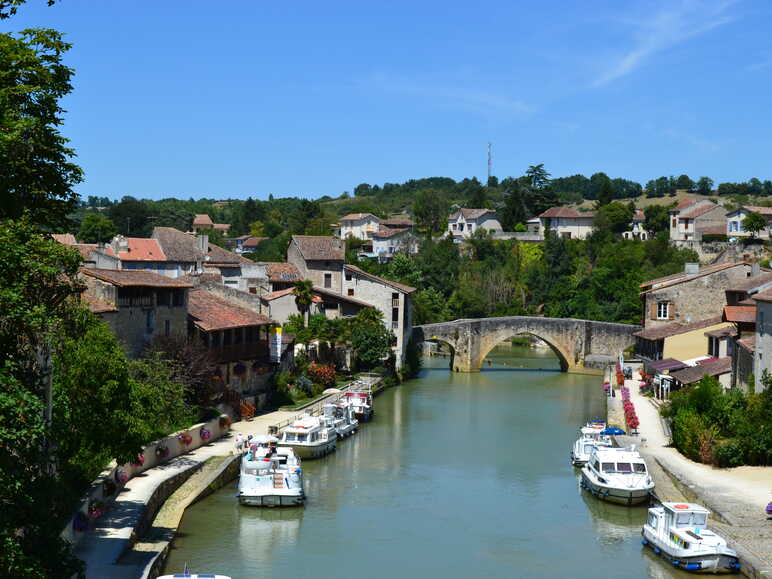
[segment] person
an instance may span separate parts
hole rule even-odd
[[[235,445],[237,452],[241,453],[243,452],[244,442],[244,437],[243,435],[240,431],[236,436],[235,441]]]

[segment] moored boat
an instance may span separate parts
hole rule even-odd
[[[583,466],[589,459],[590,455],[595,448],[604,447],[612,447],[612,442],[610,436],[604,434],[605,430],[597,427],[589,423],[580,429],[580,436],[574,443],[571,453],[571,461],[574,466]]]
[[[339,438],[344,438],[355,433],[359,424],[354,415],[353,406],[345,400],[337,400],[339,401],[324,405],[321,418],[323,423],[333,428]]]
[[[238,487],[238,497],[241,504],[252,506],[292,506],[304,504],[305,498],[303,475],[300,463],[292,448],[288,447],[277,448],[278,439],[272,436],[263,436],[253,439],[248,452],[244,453],[241,460],[240,475]]]
[[[355,386],[344,394],[344,398],[352,405],[354,416],[359,422],[367,422],[371,419],[374,412],[372,390],[369,385]]]
[[[650,493],[655,486],[649,474],[645,461],[635,449],[596,447],[592,452],[588,461],[582,469],[581,474],[581,486],[600,499],[628,506],[644,503],[649,499]]]
[[[302,459],[323,457],[336,449],[337,434],[333,426],[326,424],[321,418],[305,414],[281,431],[281,437],[278,443],[279,448],[287,447],[292,448],[296,455]]]
[[[736,552],[728,546],[723,538],[707,528],[709,511],[700,505],[691,503],[664,503],[648,510],[648,517],[642,529],[643,544],[649,546],[655,552],[671,562],[674,566],[687,571],[713,574],[738,572],[741,566]]]

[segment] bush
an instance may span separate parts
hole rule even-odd
[[[742,446],[738,440],[734,439],[729,439],[716,445],[713,450],[713,463],[720,467],[735,467],[745,464],[745,458]]]
[[[729,237],[725,234],[703,234],[702,239],[703,243],[718,242],[727,242]]]
[[[334,366],[331,364],[320,364],[316,362],[311,362],[307,368],[308,375],[315,385],[319,386],[320,393],[325,389],[335,387],[336,383],[336,372]]]
[[[308,397],[313,395],[313,382],[305,375],[301,375],[296,379],[294,383],[294,387],[298,392],[303,394]]]

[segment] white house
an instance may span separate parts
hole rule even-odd
[[[726,227],[726,209],[706,199],[683,199],[674,209],[670,210],[670,241],[700,241],[703,233],[712,232]]]
[[[488,209],[460,208],[448,217],[448,234],[455,239],[465,239],[471,237],[474,232],[480,229],[486,230],[492,232],[499,232],[503,230],[501,225],[496,216],[495,211]]]
[[[392,259],[393,255],[397,253],[406,253],[413,254],[418,252],[418,243],[412,231],[408,229],[394,229],[383,228],[371,234],[372,244],[372,253],[377,256],[379,260],[386,261]]]
[[[371,234],[379,229],[381,221],[378,217],[370,213],[355,213],[344,216],[339,220],[340,226],[340,238],[344,240],[349,237],[365,240],[369,239]]]
[[[580,212],[568,207],[552,207],[538,216],[541,222],[541,232],[543,236],[548,228],[561,237],[569,239],[585,239],[593,230],[594,214],[591,212]]]
[[[767,226],[757,233],[757,237],[761,239],[770,239],[770,229],[772,226],[772,207],[750,206],[742,206],[737,209],[726,214],[727,224],[726,234],[730,237],[741,237],[750,236],[750,232],[744,230],[742,222],[750,213],[758,213],[765,217],[767,221]]]
[[[636,209],[634,213],[633,218],[628,231],[623,232],[623,238],[628,239],[633,239],[646,240],[648,237],[648,233],[645,227],[645,216],[643,211]]]

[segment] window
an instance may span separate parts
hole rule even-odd
[[[712,337],[708,337],[708,355],[714,357],[719,357],[719,342],[718,338]]]
[[[185,305],[185,290],[174,290],[173,295],[173,306],[177,307]]]
[[[677,221],[674,217],[672,220],[671,226],[672,228],[676,228],[677,226]]]
[[[349,288],[347,291],[347,295],[350,296],[354,296],[354,290],[353,288]]]
[[[736,232],[739,230],[738,227],[739,223],[736,221],[730,221],[729,224],[729,231],[732,232]]]
[[[707,513],[692,513],[692,524],[695,526],[705,526],[707,519]]]
[[[324,287],[327,288],[331,288],[332,286],[332,274],[328,273],[324,273]]]
[[[632,468],[631,463],[617,463],[617,471],[620,473],[630,473],[632,472]]]
[[[764,327],[764,311],[760,311],[759,314],[759,322],[758,326],[760,335],[763,336],[765,332]]]
[[[148,310],[146,313],[146,333],[153,333],[155,328],[155,310]]]
[[[634,471],[637,473],[644,473],[646,472],[646,468],[645,464],[641,463],[633,463]]]
[[[658,301],[657,304],[657,319],[662,320],[666,319],[670,319],[669,312],[670,314],[670,302],[666,301]]]
[[[612,473],[616,472],[614,463],[602,463],[602,471],[608,473]]]
[[[648,518],[648,525],[651,527],[656,529],[658,525],[657,526],[657,522],[658,516],[657,518],[656,514],[650,512]]]
[[[345,276],[346,281],[352,281],[352,274],[350,271],[346,271]]]
[[[598,461],[596,460],[592,465],[595,470],[599,472],[600,470],[600,465]]]
[[[164,323],[164,335],[168,337],[169,335],[170,337],[170,320],[165,320]]]
[[[250,287],[249,289],[249,293],[252,294],[257,294],[257,288],[253,287]]]

